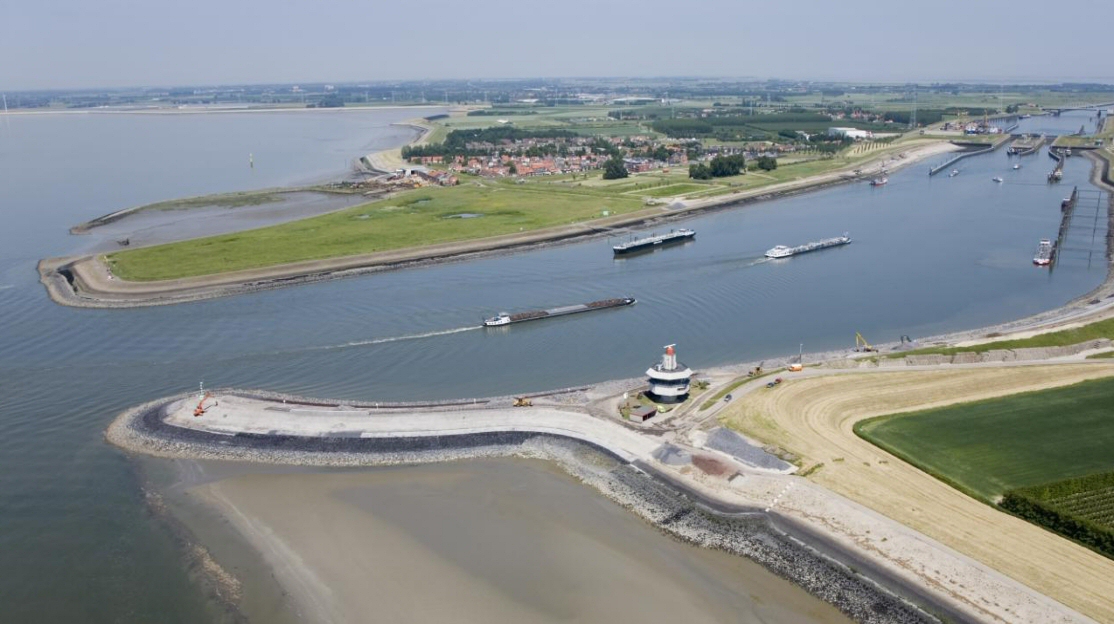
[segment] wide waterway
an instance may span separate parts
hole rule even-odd
[[[265,388],[308,395],[393,400],[469,397],[546,389],[639,375],[667,343],[678,343],[682,360],[697,368],[806,350],[850,347],[856,330],[877,341],[979,327],[1055,307],[1092,289],[1106,276],[1101,247],[1065,254],[1054,273],[1030,265],[1037,239],[1056,236],[1060,200],[1075,184],[1088,188],[1089,160],[1071,158],[1059,186],[1044,183],[1053,162],[1044,154],[1010,161],[1003,151],[961,161],[959,176],[927,178],[928,161],[895,173],[883,189],[856,184],[692,219],[696,242],[638,257],[613,260],[607,241],[598,240],[495,258],[394,272],[177,306],[122,310],[82,310],[53,305],[38,282],[34,263],[42,256],[67,254],[89,243],[66,234],[68,226],[117,209],[169,198],[305,182],[341,173],[353,157],[406,140],[413,133],[386,124],[416,115],[405,111],[199,115],[55,115],[0,118],[0,200],[6,220],[0,232],[0,499],[0,610],[13,620],[130,621],[204,620],[207,602],[189,583],[170,537],[146,514],[131,463],[101,440],[101,431],[118,411],[137,403],[205,384]],[[484,315],[629,295],[639,298],[637,306],[490,331],[474,329]],[[856,240],[851,245],[774,263],[761,258],[775,244],[797,244],[846,232]],[[1068,113],[1058,119],[1072,133],[1088,115]]]

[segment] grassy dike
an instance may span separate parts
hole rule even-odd
[[[882,356],[891,359],[897,359],[912,355],[954,355],[960,353],[982,353],[993,350],[1006,350],[1039,347],[1053,347],[1073,345],[1092,340],[1104,338],[1114,339],[1114,318],[1095,322],[1079,327],[1041,334],[1027,338],[1002,340],[961,347],[932,347],[888,354]]]
[[[302,261],[362,254],[514,233],[599,218],[605,210],[613,215],[629,213],[643,208],[642,198],[580,188],[538,188],[521,185],[495,183],[489,184],[466,184],[459,187],[418,189],[395,197],[304,220],[259,229],[108,254],[107,261],[116,276],[131,281],[152,281],[221,273]],[[460,219],[459,215],[481,215]]]

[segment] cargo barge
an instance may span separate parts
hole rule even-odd
[[[605,309],[628,306],[636,303],[636,299],[631,297],[608,299],[586,303],[543,310],[539,310],[510,314],[503,312],[496,316],[484,320],[483,327],[497,327],[516,323],[543,319]]]
[[[654,234],[650,236],[633,240],[613,246],[614,255],[623,255],[645,250],[670,244],[682,242],[693,239],[696,233],[693,230],[685,228],[681,228],[665,234]]]
[[[851,243],[851,239],[846,233],[843,236],[825,239],[804,244],[799,246],[791,247],[780,245],[770,249],[764,254],[768,258],[775,259],[786,258],[791,256],[836,246],[845,245]]]

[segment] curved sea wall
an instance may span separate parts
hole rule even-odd
[[[165,422],[170,407],[188,396],[184,394],[140,405],[119,415],[105,433],[108,441],[129,451],[170,458],[213,459],[323,466],[362,466],[438,462],[481,457],[512,456],[545,459],[557,463],[568,473],[676,538],[701,546],[745,556],[836,607],[857,622],[872,623],[933,622],[937,619],[855,571],[860,562],[845,564],[826,554],[831,548],[813,548],[804,539],[823,539],[819,536],[798,534],[789,527],[776,526],[771,517],[757,509],[712,510],[700,496],[684,492],[675,481],[653,477],[636,463],[629,463],[602,445],[562,435],[518,430],[448,435],[366,438],[338,435],[308,437],[288,435],[246,434],[225,435],[175,426]],[[928,599],[912,587],[897,587],[920,599]],[[247,393],[240,396],[275,399],[275,395]]]

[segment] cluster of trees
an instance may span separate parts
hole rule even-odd
[[[424,156],[442,156],[446,157],[484,155],[483,150],[469,150],[467,146],[471,143],[489,143],[497,145],[504,141],[518,141],[528,139],[565,139],[578,137],[577,132],[561,129],[522,129],[507,125],[488,128],[452,130],[442,143],[402,147],[402,156],[407,159]],[[538,149],[539,155],[544,150]]]
[[[1055,504],[1055,499],[1082,492],[1092,492],[1114,485],[1114,473],[1103,473],[1056,483],[1051,485],[1017,489],[1005,493],[999,506],[1018,516],[1092,548],[1110,557],[1114,557],[1114,530],[1107,526],[1071,514],[1058,508]],[[1108,498],[1104,500],[1108,508],[1114,505],[1114,501]]]
[[[623,159],[617,156],[614,156],[605,163],[603,173],[603,179],[608,180],[626,178],[630,175],[625,166]]]
[[[757,168],[767,171],[775,170],[777,167],[777,162],[776,158],[767,156],[761,156],[756,161]]]
[[[729,156],[716,156],[707,164],[701,163],[690,165],[689,170],[689,178],[704,180],[720,177],[727,177],[737,175],[745,170],[745,159],[743,155],[731,155]]]

